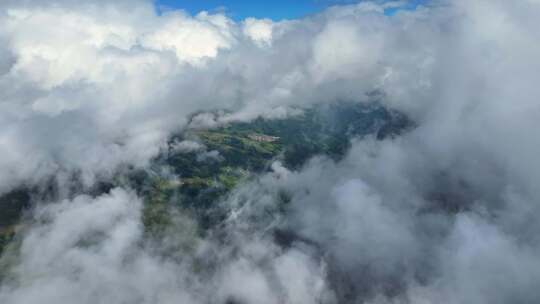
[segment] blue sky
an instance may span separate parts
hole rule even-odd
[[[236,20],[241,20],[247,17],[268,18],[275,20],[298,18],[320,11],[326,7],[332,5],[358,2],[350,0],[277,0],[267,1],[245,0],[156,0],[157,5],[167,7],[185,9],[193,15],[203,10],[211,11],[225,7],[229,16]],[[410,0],[409,8],[411,9],[428,0]],[[396,12],[389,9],[388,14],[392,14]]]

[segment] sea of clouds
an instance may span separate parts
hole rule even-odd
[[[165,145],[171,133],[186,128],[193,113],[226,109],[226,113],[199,114],[198,127],[263,117],[283,117],[306,105],[343,100],[363,101],[373,90],[384,92],[383,104],[409,115],[417,127],[397,139],[354,141],[350,152],[340,163],[318,156],[299,171],[290,171],[276,162],[269,173],[238,188],[223,203],[231,212],[220,234],[202,238],[194,234],[192,218],[178,213],[178,226],[168,235],[190,248],[182,259],[165,259],[144,241],[141,217],[142,200],[130,189],[118,188],[96,197],[81,195],[38,206],[33,213],[35,224],[21,232],[20,254],[12,260],[11,276],[0,287],[1,304],[94,303],[540,303],[540,186],[540,138],[536,133],[540,126],[540,2],[536,0],[441,0],[388,16],[383,11],[406,2],[366,2],[332,7],[321,13],[301,19],[276,22],[251,18],[237,23],[222,13],[203,13],[193,16],[175,9],[157,13],[152,1],[31,1],[8,0],[0,2],[0,194],[22,185],[35,185],[56,177],[61,188],[65,176],[78,171],[87,186],[115,173],[120,165],[144,167]],[[288,245],[279,244],[268,231],[278,228],[294,236]],[[284,192],[290,199],[285,212],[276,209],[276,201]]]

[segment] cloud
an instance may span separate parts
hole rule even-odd
[[[244,35],[253,40],[256,43],[261,46],[270,45],[272,41],[273,21],[269,19],[263,19],[247,18],[244,22],[244,29],[243,27]]]
[[[6,130],[0,135],[5,143],[3,154],[12,155],[13,159],[8,159],[4,172],[14,171],[17,175],[9,174],[1,179],[15,179],[14,184],[35,177],[36,181],[44,177],[27,172],[54,174],[56,170],[83,170],[91,182],[93,175],[110,171],[123,162],[144,165],[158,150],[172,131],[185,125],[188,114],[208,107],[198,104],[202,96],[185,99],[173,92],[175,87],[190,86],[189,70],[200,70],[206,60],[216,57],[219,49],[229,47],[233,43],[231,23],[225,16],[201,13],[195,18],[176,11],[157,17],[151,5],[142,2],[126,12],[121,3],[114,5],[87,4],[78,6],[72,4],[44,5],[40,7],[15,3],[6,5],[3,11],[1,36],[7,41],[1,51],[6,54],[1,83],[3,93],[2,114],[0,119]],[[28,155],[32,155],[35,162],[27,162]],[[8,182],[2,182],[2,188],[9,189]],[[164,39],[170,35],[176,39]]]
[[[157,254],[144,240],[141,219],[142,201],[132,192],[118,188],[98,197],[81,196],[44,206],[34,212],[35,224],[30,227],[20,246],[20,263],[15,263],[11,269],[12,280],[4,281],[0,291],[0,300],[4,303],[93,303],[100,302],[175,303],[179,301],[190,303],[225,302],[229,300],[269,303],[284,301],[290,303],[312,303],[318,301],[325,291],[324,269],[304,253],[295,250],[283,251],[265,239],[238,234],[229,246],[210,240],[198,242],[196,234],[191,234],[187,224],[179,225],[185,230],[176,230],[172,236],[176,241],[184,236],[187,242],[203,244],[193,253],[183,252],[182,261],[170,260]],[[200,259],[198,263],[216,263],[215,268],[195,270],[192,259]],[[187,217],[177,216],[176,220],[191,221]]]
[[[220,14],[188,15],[179,11],[157,16],[150,2],[80,4],[73,1],[55,1],[56,5],[30,1],[9,1],[0,5],[0,193],[23,183],[39,183],[43,178],[62,172],[81,171],[88,186],[101,174],[112,174],[120,164],[145,165],[167,142],[168,135],[187,126],[209,128],[230,120],[248,120],[260,115],[282,117],[295,107],[342,100],[364,101],[368,92],[381,91],[383,105],[401,110],[416,122],[416,128],[396,139],[356,141],[345,159],[337,163],[320,157],[296,173],[276,164],[273,171],[235,190],[224,204],[230,208],[226,226],[227,245],[208,237],[195,257],[217,266],[200,275],[190,267],[197,264],[166,261],[152,255],[152,249],[141,247],[140,198],[121,188],[99,197],[81,196],[39,209],[35,215],[40,223],[23,234],[21,262],[15,267],[15,283],[1,287],[0,299],[7,303],[177,302],[200,303],[214,302],[321,303],[345,302],[390,303],[535,303],[540,299],[535,283],[540,277],[540,226],[535,216],[539,213],[540,144],[533,132],[539,128],[539,2],[528,0],[518,4],[500,0],[453,0],[385,17],[383,5],[371,2],[336,7],[304,19],[273,23],[250,19],[239,25]],[[273,232],[284,230],[292,241],[277,245]],[[277,203],[284,194],[289,198],[284,214]]]
[[[220,49],[230,48],[231,44],[234,42],[232,34],[231,27],[233,22],[223,15],[210,15],[204,11],[193,18],[173,12],[160,17],[163,22],[155,32],[150,33],[142,38],[142,46],[151,49],[160,51],[173,50],[179,61],[186,61],[195,64],[199,64],[206,58],[214,58]]]

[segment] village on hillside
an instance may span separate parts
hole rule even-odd
[[[262,134],[252,134],[248,135],[248,137],[249,139],[260,142],[274,142],[280,139],[280,137],[271,136]]]

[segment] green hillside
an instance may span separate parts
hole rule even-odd
[[[196,233],[202,234],[225,217],[220,208],[215,208],[216,203],[238,184],[268,169],[273,160],[280,160],[287,168],[298,169],[312,156],[322,154],[335,159],[343,157],[350,145],[350,139],[354,137],[373,136],[379,139],[395,135],[410,127],[411,123],[400,113],[388,110],[376,104],[341,103],[304,109],[303,114],[283,119],[267,119],[259,118],[249,122],[232,123],[218,128],[206,130],[188,130],[170,137],[169,148],[155,157],[150,168],[119,173],[116,179],[100,182],[89,194],[97,195],[117,186],[127,186],[135,190],[144,198],[143,223],[148,237],[158,237],[173,224],[173,216],[179,212],[192,215],[198,222]],[[30,206],[30,191],[22,189],[8,194],[0,199],[0,252],[13,237],[23,211]],[[185,140],[196,142],[202,148],[194,151],[176,151],[174,145]]]

